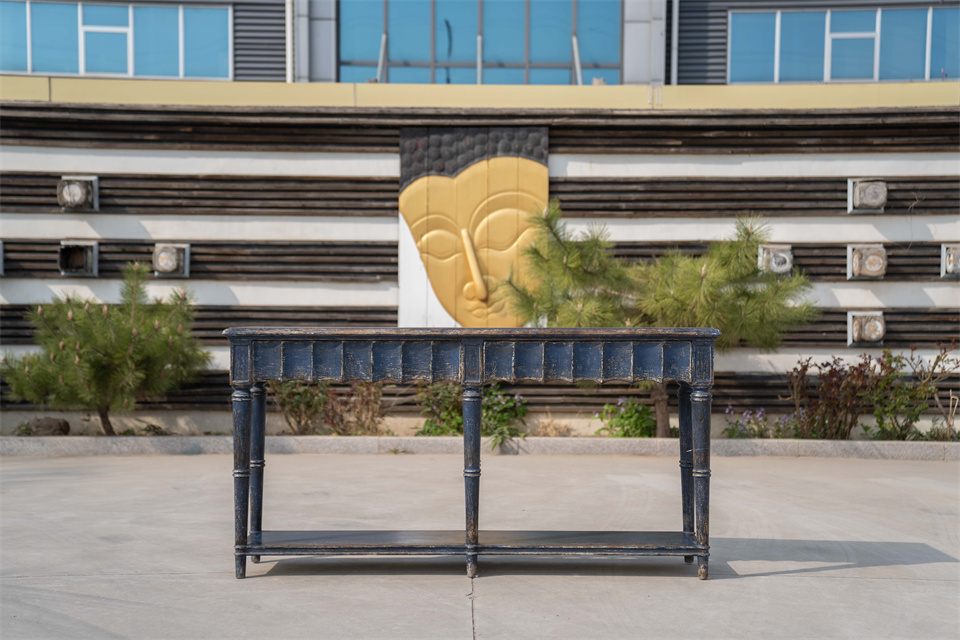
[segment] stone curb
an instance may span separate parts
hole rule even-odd
[[[960,461],[960,443],[798,440],[784,439],[713,439],[710,452],[716,457],[765,456],[950,461]],[[33,437],[0,436],[0,456],[61,456],[232,454],[231,436],[107,437],[85,436]],[[267,436],[266,449],[269,454],[315,453],[374,454],[381,453],[462,454],[462,439],[457,437],[337,436]],[[677,439],[639,438],[588,438],[529,437],[503,446],[497,453],[511,455],[647,455],[678,456],[679,448]],[[486,439],[482,451],[490,451]]]

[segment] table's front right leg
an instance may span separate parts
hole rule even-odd
[[[237,579],[245,577],[246,559],[244,548],[247,543],[247,536],[250,478],[250,440],[252,405],[250,388],[237,386],[232,394],[234,450],[234,468],[233,472],[234,482],[235,514],[235,555],[236,575]]]

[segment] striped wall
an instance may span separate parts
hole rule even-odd
[[[605,223],[618,256],[646,261],[673,249],[699,255],[710,241],[729,236],[739,213],[752,210],[768,217],[771,240],[792,245],[796,265],[809,275],[822,318],[788,333],[777,353],[738,349],[717,358],[717,406],[787,408],[785,374],[801,356],[854,358],[866,350],[846,347],[847,310],[884,310],[888,329],[883,346],[933,355],[937,342],[960,335],[960,290],[956,281],[940,278],[940,245],[960,242],[960,139],[956,109],[780,114],[774,119],[750,111],[676,114],[604,113],[388,111],[331,114],[322,110],[224,110],[51,106],[0,104],[0,235],[4,248],[4,275],[0,282],[0,343],[17,354],[32,348],[25,310],[66,291],[115,303],[119,298],[119,268],[129,260],[149,260],[155,242],[173,241],[191,244],[191,278],[152,280],[149,292],[159,296],[186,285],[198,301],[196,334],[215,354],[214,370],[201,382],[160,402],[159,408],[227,408],[226,352],[220,332],[227,326],[396,326],[404,294],[397,213],[399,180],[398,135],[401,127],[422,124],[537,124],[550,127],[550,193],[560,201],[574,230]],[[100,211],[93,213],[64,213],[55,201],[58,177],[78,173],[99,175]],[[522,390],[534,408],[551,406],[554,412],[590,411],[624,389],[609,387],[591,394],[546,388]],[[100,241],[99,278],[61,278],[56,254],[63,239]],[[890,257],[887,275],[879,281],[847,281],[846,244],[883,243]],[[882,214],[847,214],[847,178],[878,177],[888,181],[889,201]],[[412,409],[409,389],[392,390],[399,410]]]

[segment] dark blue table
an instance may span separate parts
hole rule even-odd
[[[248,555],[257,563],[262,555],[465,555],[468,577],[476,576],[478,555],[544,554],[563,555],[683,556],[688,563],[697,558],[700,579],[708,578],[708,547],[710,422],[714,343],[720,332],[712,329],[287,329],[233,328],[224,331],[230,342],[234,443],[236,577],[244,577]],[[479,529],[481,387],[488,382],[628,382],[653,381],[673,380],[679,382],[679,431],[682,531],[672,532],[492,531]],[[452,382],[463,385],[464,463],[466,527],[464,531],[262,531],[265,418],[264,382],[271,381],[379,381],[398,384]]]

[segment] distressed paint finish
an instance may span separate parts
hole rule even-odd
[[[657,555],[683,556],[688,563],[697,557],[699,578],[707,579],[709,550],[709,485],[710,413],[714,343],[720,332],[710,329],[231,329],[224,332],[231,342],[231,383],[233,387],[237,578],[244,577],[246,556],[258,561],[261,555],[465,555],[468,577],[476,576],[480,554],[518,554]],[[282,532],[262,530],[264,447],[264,384],[270,380],[321,382],[378,381],[394,383],[456,382],[463,385],[465,532],[457,539],[453,532],[432,531]],[[679,381],[682,532],[586,532],[482,531],[479,527],[480,445],[482,385],[497,382],[575,383],[581,381],[633,383],[643,381]]]

